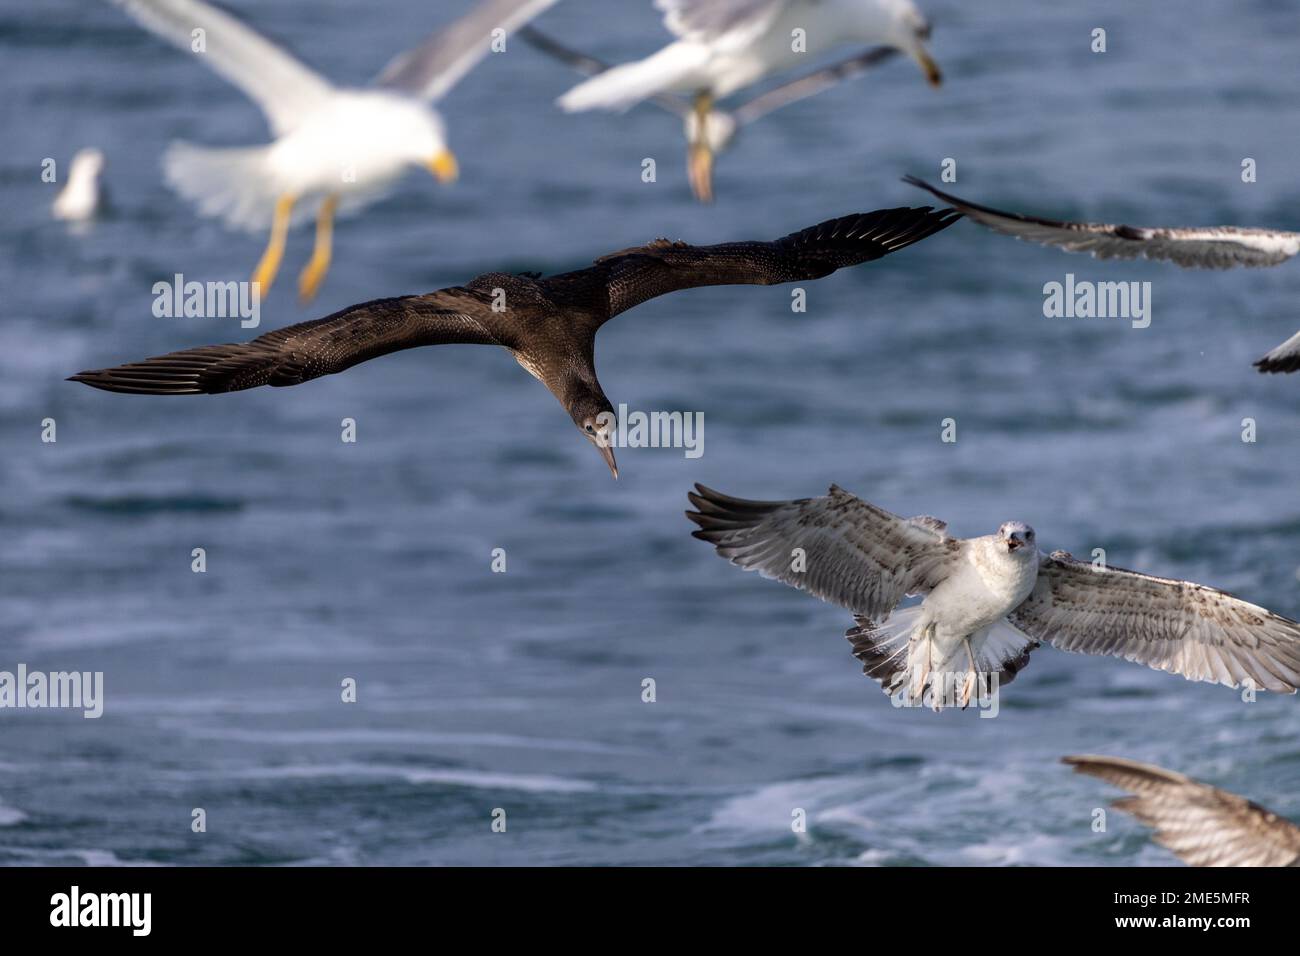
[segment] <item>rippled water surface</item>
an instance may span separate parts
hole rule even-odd
[[[1290,616],[1300,615],[1300,376],[1259,376],[1249,363],[1300,328],[1299,267],[1213,274],[1152,263],[1106,264],[1014,242],[965,223],[887,260],[808,284],[808,312],[792,314],[788,287],[700,289],[649,302],[602,331],[599,372],[615,404],[705,413],[705,455],[692,461],[673,449],[623,450],[616,484],[552,398],[504,353],[470,347],[408,351],[299,388],[176,400],[109,395],[62,381],[70,372],[248,334],[232,320],[153,318],[151,284],[179,272],[197,280],[244,278],[262,243],[198,217],[159,181],[158,159],[170,140],[252,144],[266,135],[260,115],[238,92],[100,3],[54,0],[0,9],[3,150],[0,166],[0,668],[103,670],[108,700],[99,721],[66,711],[0,711],[0,862],[431,864],[1159,864],[1171,859],[1126,817],[1094,835],[1090,812],[1113,794],[1057,764],[1062,753],[1100,752],[1159,761],[1300,817],[1300,722],[1293,697],[1242,704],[1234,693],[1111,660],[1038,651],[993,718],[895,710],[847,653],[847,613],[729,566],[688,535],[685,492],[697,480],[746,497],[819,495],[833,481],[897,513],[941,515],[964,537],[1017,517],[1035,525],[1042,545],[1227,588]],[[678,123],[653,108],[566,117],[551,106],[571,75],[522,45],[488,62],[444,102],[463,177],[449,189],[413,173],[384,201],[338,226],[336,263],[318,303],[303,310],[291,294],[311,233],[294,232],[282,280],[262,309],[265,330],[383,295],[437,289],[491,270],[564,270],[660,234],[700,242],[774,237],[844,213],[925,200],[898,179],[957,159],[959,192],[1043,214],[1137,222],[1300,226],[1298,11],[1294,3],[927,3],[946,86],[933,92],[905,60],[755,124],[720,161],[713,209],[689,200]],[[463,2],[237,2],[234,7],[339,82],[359,82]],[[650,52],[664,37],[649,3],[565,0],[538,25],[614,60]],[[39,163],[89,144],[106,152],[112,214],[82,234],[52,222]],[[1152,282],[1152,324],[1043,318],[1042,285],[1065,277]],[[1108,53],[1089,52],[1092,28],[1107,29]],[[639,181],[644,157],[658,158],[658,183]],[[358,421],[358,442],[339,442],[342,418]],[[1241,183],[1242,158],[1256,160],[1258,183]],[[190,572],[194,547],[207,549],[207,573]],[[57,444],[39,440],[45,417],[57,419]],[[207,810],[207,833],[190,832],[194,807]],[[793,809],[807,811],[808,833],[791,833]],[[490,572],[494,548],[506,549],[507,573]],[[344,678],[358,684],[356,704],[339,701]],[[493,808],[506,810],[507,832],[491,832]],[[1258,441],[1240,441],[1244,418],[1256,421]],[[959,441],[938,440],[950,416]]]

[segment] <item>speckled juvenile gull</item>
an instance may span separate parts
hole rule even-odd
[[[1132,259],[1141,257],[1153,260],[1169,261],[1185,268],[1227,269],[1240,266],[1265,267],[1280,264],[1300,253],[1300,232],[1231,226],[1205,227],[1137,227],[1125,225],[1052,220],[999,210],[960,199],[913,176],[905,176],[904,181],[928,191],[990,229],[1024,240],[1076,252],[1087,252],[1100,259]],[[1262,372],[1293,372],[1300,368],[1300,332],[1253,364]]]
[[[928,191],[988,228],[1023,240],[1056,247],[1070,252],[1087,252],[1100,259],[1147,259],[1169,261],[1186,268],[1226,269],[1239,266],[1262,267],[1277,265],[1300,253],[1300,232],[1230,226],[1204,227],[1141,227],[1117,224],[1059,221],[999,210],[960,199],[913,176],[906,176],[903,181]]]
[[[946,523],[932,517],[900,518],[833,485],[826,497],[781,501],[753,501],[734,498],[697,484],[687,516],[700,527],[693,535],[714,545],[721,557],[852,611],[857,625],[846,633],[865,671],[890,695],[901,692],[908,701],[968,705],[977,686],[1009,684],[1043,640],[1066,651],[1119,657],[1199,681],[1293,693],[1300,684],[1300,624],[1214,588],[1076,560],[1063,550],[1044,556],[1036,548],[1034,530],[1019,520],[1004,523],[995,534],[962,540],[948,535]],[[920,605],[897,612],[899,602],[910,595],[926,595]]]
[[[1115,801],[1112,806],[1129,813],[1155,830],[1154,839],[1191,866],[1243,866],[1300,867],[1300,827],[1248,799],[1151,764],[1121,758],[1092,755],[1080,755],[1061,758],[1079,773],[1095,776],[1133,794]]]

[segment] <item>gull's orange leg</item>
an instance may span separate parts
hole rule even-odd
[[[338,194],[328,194],[323,201],[318,214],[315,244],[311,258],[299,277],[299,289],[300,301],[307,302],[314,298],[330,266],[332,255],[332,239],[333,221],[339,200]]]
[[[259,294],[264,297],[269,291],[279,269],[285,247],[290,218],[296,197],[287,194],[280,197],[276,203],[269,242],[253,274],[252,281],[260,286]]]
[[[711,203],[713,199],[712,178],[713,154],[708,142],[708,118],[713,108],[713,98],[708,92],[700,92],[695,97],[693,107],[695,118],[696,137],[688,148],[688,178],[693,194],[701,203]]]

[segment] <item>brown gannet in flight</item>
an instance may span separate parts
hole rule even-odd
[[[436,103],[489,52],[494,29],[512,30],[552,5],[557,0],[484,0],[415,47],[392,60],[370,87],[338,87],[228,13],[198,0],[113,0],[144,27],[189,52],[248,95],[263,111],[275,140],[266,145],[212,148],[174,142],[164,157],[165,178],[175,190],[195,203],[203,215],[222,218],[229,227],[253,232],[269,229],[271,239],[252,277],[266,294],[279,270],[289,228],[308,204],[317,210],[315,249],[298,282],[303,301],[313,298],[330,266],[335,212],[357,210],[374,201],[409,168],[425,167],[444,183],[455,178],[458,170]],[[204,48],[195,47],[200,29]]]
[[[1300,867],[1300,827],[1248,799],[1151,764],[1108,756],[1082,755],[1061,758],[1077,772],[1097,777],[1135,795],[1113,801],[1113,807],[1129,813],[1156,831],[1153,839],[1192,866],[1275,867]]]
[[[337,372],[385,354],[417,346],[455,344],[497,345],[505,348],[560,401],[584,436],[596,446],[616,478],[618,473],[610,444],[617,418],[598,381],[594,364],[595,335],[605,322],[644,301],[676,290],[705,286],[745,284],[769,285],[822,278],[841,268],[875,260],[933,235],[961,217],[950,210],[898,207],[834,219],[770,242],[758,241],[699,246],[663,239],[601,257],[589,268],[545,278],[487,273],[464,285],[425,294],[375,300],[353,306],[329,316],[266,333],[248,342],[198,347],[110,368],[82,372],[70,378],[104,390],[134,394],[171,395],[229,392],[263,385],[289,386]]]
[[[1088,252],[1098,259],[1127,259],[1142,258],[1172,262],[1184,268],[1228,269],[1239,266],[1264,267],[1277,265],[1300,253],[1300,232],[1230,226],[1165,228],[1053,220],[998,210],[963,200],[909,175],[903,181],[926,190],[992,230],[1027,241],[1075,252]],[[1291,372],[1300,369],[1300,332],[1252,364],[1262,372]]]
[[[724,109],[711,105],[703,119],[686,99],[670,93],[657,94],[646,100],[681,118],[687,143],[687,173],[692,192],[701,203],[713,202],[712,173],[714,158],[732,145],[741,128],[776,110],[809,97],[865,72],[875,65],[898,55],[900,51],[893,47],[875,47],[783,83],[732,108]],[[571,49],[529,25],[518,30],[518,35],[536,48],[585,75],[595,76],[611,68],[609,64]]]
[[[655,6],[663,12],[665,26],[677,39],[645,59],[604,70],[574,87],[559,99],[559,105],[569,113],[594,109],[625,109],[659,94],[676,93],[691,95],[696,128],[707,130],[713,102],[843,44],[867,45],[884,44],[914,57],[933,86],[941,85],[941,72],[924,46],[931,28],[912,0],[655,0]],[[691,163],[693,180],[702,176],[711,165],[711,147],[706,136],[693,140]]]
[[[888,695],[901,694],[908,703],[952,704],[968,705],[975,690],[1010,683],[1042,640],[1066,651],[1119,657],[1194,680],[1294,693],[1300,684],[1300,624],[1211,587],[1076,560],[1066,552],[1038,553],[1033,529],[1019,521],[1006,522],[994,534],[964,540],[948,535],[946,523],[931,517],[900,518],[833,485],[826,497],[783,501],[753,501],[733,498],[697,484],[686,516],[700,527],[692,535],[714,545],[721,557],[852,611],[857,625],[847,632],[854,654]],[[920,605],[895,611],[904,596],[926,595]]]

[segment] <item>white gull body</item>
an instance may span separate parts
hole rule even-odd
[[[175,142],[163,157],[166,181],[208,216],[220,218],[231,228],[252,231],[271,230],[270,240],[252,279],[267,292],[277,273],[290,226],[313,213],[317,219],[316,246],[298,285],[304,300],[314,296],[331,262],[333,217],[371,204],[407,170],[424,167],[444,182],[454,179],[458,171],[436,103],[490,52],[494,30],[511,31],[553,4],[556,0],[482,0],[467,13],[392,60],[369,87],[340,88],[227,12],[198,0],[112,0],[141,25],[175,45],[243,91],[263,111],[273,139],[264,145],[214,148]]]
[[[56,219],[72,222],[83,222],[94,218],[99,209],[101,197],[99,178],[104,165],[104,155],[99,149],[87,148],[77,152],[70,164],[67,182],[56,198],[52,206],[52,212]]]
[[[923,45],[930,28],[911,0],[655,0],[664,15],[665,26],[679,39],[647,58],[610,69],[579,84],[558,100],[564,110],[625,109],[657,93],[674,92],[723,98],[770,75],[807,63],[809,59],[842,44],[887,44],[916,58],[933,84],[937,85],[941,74]],[[796,48],[796,30],[803,42]]]

